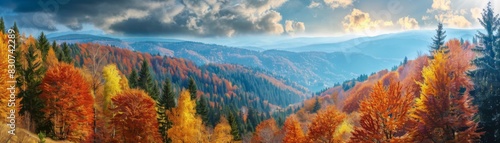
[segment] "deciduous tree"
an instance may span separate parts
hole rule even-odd
[[[283,140],[284,143],[300,143],[304,142],[305,137],[301,127],[300,124],[295,116],[291,116],[287,118],[284,124],[284,128],[285,136]]]
[[[93,134],[93,106],[94,100],[90,92],[90,86],[79,71],[71,65],[63,63],[50,68],[47,72],[39,88],[41,89],[42,93],[40,97],[45,104],[45,106],[42,110],[53,125],[54,136],[59,139],[65,139],[77,142],[91,142]]]
[[[256,130],[252,138],[252,142],[259,143],[268,143],[273,141],[273,139],[278,132],[279,130],[279,128],[277,127],[275,119],[271,118],[261,122],[258,126],[257,124]]]
[[[330,106],[325,109],[326,110],[321,110],[316,116],[313,120],[309,128],[309,131],[307,135],[307,140],[310,142],[325,142],[332,143],[336,140],[333,137],[333,136],[337,127],[341,124],[346,117],[347,116],[343,113],[338,111],[335,107],[331,106]]]
[[[143,142],[161,142],[161,138],[158,129],[158,123],[156,119],[155,101],[147,95],[144,91],[136,89],[131,89],[122,92],[112,98],[113,104],[117,106],[111,110],[115,113],[111,121],[113,125],[116,129],[116,133],[115,140],[121,142],[132,142],[136,143]]]
[[[422,72],[424,79],[421,84],[421,92],[420,96],[416,101],[414,114],[416,127],[411,132],[412,139],[417,142],[475,142],[480,136],[480,134],[476,132],[478,124],[473,121],[473,117],[476,111],[476,107],[471,102],[468,92],[472,85],[469,81],[465,80],[464,81],[465,73],[464,69],[454,69],[447,66],[456,64],[452,61],[458,59],[449,59],[450,57],[442,51],[439,51],[434,54],[434,59],[429,62],[429,66],[425,67]]]
[[[229,143],[233,141],[233,137],[231,134],[231,127],[226,118],[225,117],[221,117],[219,122],[216,126],[214,130],[214,134],[213,136],[214,140],[211,142],[220,143]]]
[[[410,110],[413,104],[413,96],[405,94],[400,84],[393,81],[388,86],[384,86],[380,80],[374,87],[368,98],[361,101],[360,106],[361,119],[360,122],[361,126],[356,128],[350,141],[355,143],[366,142],[404,142],[404,138],[402,137],[406,131],[405,127],[410,119]]]
[[[169,119],[173,122],[173,126],[167,132],[169,136],[173,143],[188,142],[200,142],[205,139],[202,133],[204,127],[200,118],[196,116],[195,105],[195,101],[191,100],[191,97],[188,91],[183,90],[179,96],[178,103],[177,107],[169,111],[167,111],[167,115]]]

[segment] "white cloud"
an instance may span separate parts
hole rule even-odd
[[[372,20],[370,16],[370,14],[354,8],[352,12],[344,17],[344,21],[342,22],[344,29],[346,32],[350,32],[359,33],[359,32],[370,33],[379,31],[386,27],[392,26],[394,25],[392,21],[376,20]]]
[[[481,17],[481,15],[482,9],[480,8],[472,8],[471,10],[470,8],[471,15],[474,19],[475,20],[476,20]]]
[[[410,18],[407,16],[408,17],[403,17],[399,19],[397,23],[405,30],[418,29],[420,28],[418,22],[415,18]]]
[[[348,6],[352,5],[352,4],[354,0],[324,0],[325,4],[330,6],[333,9],[340,7],[344,7],[344,8]]]
[[[446,11],[451,9],[451,0],[433,0],[432,7],[433,10],[439,10]]]
[[[286,20],[285,23],[285,32],[289,34],[290,35],[294,35],[296,33],[300,33],[305,31],[305,24],[302,22],[297,22],[290,20]]]
[[[313,1],[311,1],[310,6],[309,4],[308,8],[315,8],[320,6],[321,4],[317,2]]]
[[[435,19],[440,22],[441,22],[448,27],[461,28],[466,28],[471,27],[471,22],[468,21],[464,16],[460,15],[455,15],[451,13],[447,13],[445,14],[441,14],[435,15]]]

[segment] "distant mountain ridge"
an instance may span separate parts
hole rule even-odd
[[[356,37],[352,39],[346,38],[337,40],[337,42],[312,44],[304,46],[291,48],[287,48],[295,45],[283,46],[278,50],[264,50],[271,48],[253,47],[248,47],[240,48],[221,45],[174,39],[150,38],[114,38],[99,36],[76,34],[67,35],[48,38],[59,42],[80,43],[92,42],[130,49],[138,51],[183,58],[188,59],[199,65],[214,63],[222,63],[235,64],[262,69],[296,82],[312,91],[317,91],[327,87],[331,87],[335,83],[344,81],[356,77],[361,74],[367,74],[372,72],[390,68],[395,65],[397,65],[406,57],[411,59],[417,57],[418,53],[427,52],[431,39],[434,34],[432,30],[419,30],[388,34],[369,37]],[[477,30],[469,30],[447,29],[448,39],[455,38],[463,38],[466,40],[471,40]],[[314,42],[314,38],[307,37],[301,38],[292,38],[296,40],[306,39]],[[286,44],[286,40],[292,39],[283,39],[275,43]],[[318,38],[318,41],[326,42],[329,38]],[[295,41],[296,44],[301,41]]]

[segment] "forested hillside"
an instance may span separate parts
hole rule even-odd
[[[81,43],[73,44],[50,42],[43,33],[37,37],[21,35],[15,24],[10,33],[5,32],[0,35],[4,41],[8,41],[8,36],[17,37],[18,44],[16,50],[11,54],[16,55],[17,85],[19,91],[17,95],[20,127],[39,134],[58,140],[67,140],[77,142],[89,142],[93,140],[99,142],[118,141],[129,137],[130,130],[118,128],[128,127],[132,122],[141,121],[150,125],[142,127],[144,134],[134,136],[152,136],[146,142],[172,141],[176,139],[173,135],[166,138],[168,132],[177,132],[183,130],[185,122],[200,127],[199,134],[191,134],[201,141],[212,141],[210,135],[219,136],[226,131],[219,133],[211,133],[217,129],[220,121],[226,120],[225,125],[230,123],[230,132],[227,136],[241,140],[242,136],[252,132],[261,121],[269,118],[278,109],[284,108],[291,104],[300,102],[307,97],[307,89],[297,84],[259,69],[247,68],[239,65],[219,64],[210,64],[199,66],[190,61],[183,59],[131,51],[127,49],[92,43]],[[181,114],[190,114],[191,121],[177,116]],[[111,134],[110,130],[120,130],[121,136]],[[121,114],[131,108],[135,113]],[[0,79],[7,86],[6,77]],[[199,120],[199,124],[193,124],[191,120]],[[119,118],[133,118],[130,120],[123,120]],[[182,108],[182,106],[194,106],[187,108]],[[194,131],[189,127],[187,131]],[[206,136],[201,138],[201,133]],[[145,115],[140,117],[135,115]],[[64,130],[60,128],[69,128]]]
[[[493,143],[500,142],[500,56],[500,16],[494,13],[491,3],[484,10],[479,20],[485,32],[479,31],[472,41],[450,38],[446,40],[447,34],[442,22],[438,24],[428,48],[430,54],[420,54],[414,59],[404,59],[399,65],[367,75],[363,74],[308,96],[307,89],[283,76],[265,70],[230,64],[210,64],[198,65],[191,61],[157,54],[142,53],[123,48],[95,43],[80,43],[72,44],[50,41],[42,31],[37,37],[23,35],[15,23],[8,31],[4,29],[3,19],[0,18],[0,46],[9,50],[0,50],[0,56],[10,58],[0,61],[0,67],[7,67],[0,70],[0,88],[7,89],[0,91],[0,104],[9,106],[0,106],[0,118],[4,119],[0,128],[0,142],[89,142],[204,143],[208,142],[219,143],[237,142],[264,143],[394,143],[432,143],[472,143],[476,142]],[[279,62],[289,63],[293,61],[283,60]],[[294,55],[298,53],[289,53],[282,56]],[[277,51],[270,50],[263,53],[272,53]]]

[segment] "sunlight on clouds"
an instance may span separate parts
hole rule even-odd
[[[374,20],[372,20],[369,13],[366,13],[358,9],[353,9],[353,11],[348,15],[344,17],[344,21],[342,23],[344,27],[344,30],[349,33],[364,33],[368,34],[375,33],[381,30],[385,27],[392,26],[394,25],[392,21]]]
[[[442,10],[444,11],[452,9],[450,8],[451,2],[450,0],[433,0],[432,9],[435,10]]]
[[[443,14],[435,15],[435,19],[441,22],[449,27],[458,28],[466,28],[471,27],[471,22],[470,22],[463,16],[459,15],[455,15],[451,13],[445,13],[447,14]]]
[[[474,8],[470,9],[471,14],[474,19],[475,20],[481,17],[482,9],[480,8]]]
[[[410,18],[407,16],[408,17],[403,17],[399,19],[397,23],[401,26],[402,29],[407,30],[418,29],[420,28],[418,22],[415,18]]]
[[[310,6],[309,4],[308,8],[315,8],[321,5],[320,4],[320,3],[313,1],[311,1]]]
[[[290,20],[286,20],[285,23],[285,32],[289,34],[289,35],[293,35],[297,33],[300,33],[305,31],[305,24],[302,22],[297,22]]]
[[[325,4],[329,5],[332,9],[334,9],[340,7],[346,7],[352,5],[352,4],[354,0],[324,0]]]

